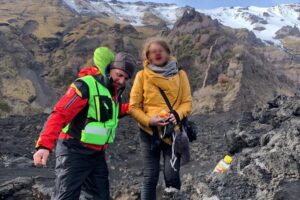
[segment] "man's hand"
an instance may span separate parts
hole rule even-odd
[[[152,126],[165,126],[169,123],[167,122],[166,122],[164,118],[162,118],[158,115],[153,116],[150,120],[149,125]]]
[[[34,161],[34,165],[38,167],[42,166],[46,166],[47,160],[50,152],[48,151],[50,150],[44,149],[39,149],[33,156]]]

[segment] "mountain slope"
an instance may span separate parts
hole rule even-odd
[[[249,30],[254,32],[256,36],[264,41],[271,42],[279,45],[280,41],[276,37],[276,32],[284,26],[295,26],[300,28],[300,4],[283,4],[271,7],[257,7],[253,6],[247,7],[222,7],[214,9],[197,9],[197,11],[210,16],[214,19],[217,19],[220,23],[233,28],[246,28]],[[172,27],[176,21],[178,19],[183,15],[184,11],[192,9],[188,7],[180,7],[174,4],[152,3],[139,1],[141,2],[131,3],[118,1],[96,0],[98,1],[86,0],[64,0],[65,3],[79,14],[88,15],[98,15],[107,16],[115,19],[116,20],[124,21],[136,26],[140,26],[147,25],[147,14],[151,13],[165,22],[168,27]]]
[[[257,7],[253,6],[242,8],[244,7],[231,7],[221,8],[206,10],[197,10],[206,14],[219,21],[223,24],[229,26],[233,28],[246,28],[254,32],[257,37],[265,41],[270,41],[279,44],[279,40],[276,39],[276,32],[283,27],[288,25],[293,26],[300,28],[300,4],[284,4],[276,6],[263,8],[264,7]]]

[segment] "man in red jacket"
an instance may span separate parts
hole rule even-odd
[[[71,199],[79,199],[82,184],[87,192],[95,199],[109,199],[109,190],[108,171],[105,158],[105,151],[109,143],[113,143],[115,136],[115,131],[119,117],[125,115],[128,109],[128,104],[121,104],[121,95],[124,90],[125,84],[132,76],[134,72],[135,64],[133,57],[126,53],[118,53],[115,58],[113,53],[107,48],[100,47],[94,51],[94,60],[95,66],[82,70],[79,74],[79,79],[72,83],[65,95],[59,101],[55,106],[42,131],[36,145],[37,151],[33,157],[35,166],[45,166],[50,152],[52,152],[56,142],[56,178],[54,192],[52,198],[56,200]]]

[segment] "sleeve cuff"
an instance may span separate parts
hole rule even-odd
[[[38,146],[37,145],[36,150],[44,149],[50,151],[48,152],[52,152],[52,150],[46,147],[42,146]]]

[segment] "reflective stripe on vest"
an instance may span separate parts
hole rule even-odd
[[[86,126],[84,130],[83,130],[84,132],[98,135],[107,135],[109,133],[109,129],[100,127],[96,127]]]
[[[82,131],[80,140],[85,143],[99,145],[103,145],[109,143],[113,143],[115,138],[115,132],[118,122],[119,109],[119,105],[113,100],[110,93],[108,89],[103,86],[102,84],[95,80],[94,76],[85,76],[85,77],[78,79],[84,81],[88,85],[89,89],[89,102],[88,100],[89,107],[87,117],[90,121],[86,125]],[[68,124],[63,130],[64,133],[68,133],[69,125]]]

